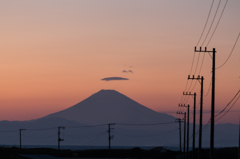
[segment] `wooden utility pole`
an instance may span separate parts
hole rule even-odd
[[[187,157],[188,159],[189,151],[189,105],[185,106],[187,105],[183,104],[185,105],[179,104],[180,107],[187,107]]]
[[[179,118],[175,120],[177,121],[176,122],[180,123],[179,124],[179,139],[180,153],[180,158],[182,154],[181,141],[181,124],[182,120]]]
[[[196,93],[192,94],[191,92],[187,93],[189,92],[184,93],[186,92],[183,92],[183,95],[187,95],[194,96],[194,100],[193,113],[193,136],[192,151],[192,158],[194,159],[195,155],[195,126],[196,116],[195,118],[196,112]]]
[[[202,75],[201,79],[199,74],[197,78],[194,78],[194,74],[192,78],[191,79],[189,74],[188,79],[189,79],[201,81],[201,88],[200,103],[200,113],[199,128],[199,141],[198,154],[198,158],[201,159],[201,155],[202,143],[202,120],[203,104],[203,81],[204,79]]]
[[[22,146],[21,139],[21,133],[23,130],[27,130],[25,129],[19,129],[19,133],[20,141],[20,151],[21,149],[21,144]]]
[[[239,137],[238,135],[239,139],[238,152],[238,159],[240,159],[240,114],[239,116]]]
[[[58,148],[59,158],[60,156],[60,142],[63,141],[65,140],[60,137],[61,132],[60,134],[60,129],[65,129],[65,127],[58,127]]]
[[[108,134],[109,148],[109,159],[111,159],[111,138],[112,140],[114,136],[111,136],[111,129],[115,129],[110,127],[111,125],[115,125],[115,123],[109,123],[108,126]]]
[[[215,57],[216,51],[214,47],[212,51],[207,51],[207,49],[205,46],[205,50],[201,50],[201,48],[200,46],[200,50],[197,50],[195,46],[195,52],[199,52],[212,53],[212,89],[211,106],[211,121],[210,138],[210,159],[214,159],[214,128],[215,112]]]
[[[185,147],[186,149],[186,143],[185,145],[186,141],[186,112],[177,112],[177,114],[183,114],[184,116],[184,120],[183,118],[184,122],[184,149],[183,147],[184,154],[184,158],[186,158],[185,153],[186,155]]]

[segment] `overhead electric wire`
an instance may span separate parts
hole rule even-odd
[[[198,66],[200,57],[200,53],[199,52],[197,62],[193,76],[194,75],[195,77],[197,70]],[[192,87],[191,89],[192,83],[193,85],[193,80],[192,80],[190,85],[188,89],[187,88],[187,92],[192,92],[189,90],[193,90],[196,84],[195,82],[193,89]],[[197,81],[196,80],[196,82],[197,82]]]
[[[117,125],[132,126],[146,126],[157,125],[161,125],[172,124],[176,122],[166,122],[164,123],[157,123],[143,124],[133,124],[119,123],[114,123]]]
[[[14,135],[2,137],[1,135],[0,139],[5,138],[11,138],[17,136],[19,136],[19,134]]]
[[[99,137],[101,137],[106,134],[107,134],[106,130],[104,133],[94,138],[94,139],[87,142],[82,145],[87,145],[91,143],[100,139],[102,139]]]
[[[47,128],[33,129],[26,129],[26,131],[35,131],[44,130],[48,130],[57,129],[59,127],[49,127],[51,128]]]
[[[184,104],[188,104],[187,103],[189,99],[189,95],[188,94],[187,99],[184,103]]]
[[[141,136],[135,135],[128,135],[115,132],[115,134],[122,135],[122,136],[135,137],[149,137],[160,136],[168,133],[173,132],[177,130],[179,130],[179,128],[175,129],[174,129],[170,131],[158,134],[150,135],[139,135]]]
[[[0,133],[4,133],[15,132],[19,132],[19,130],[11,130],[9,131],[0,131]]]
[[[201,64],[198,75],[200,75],[202,68],[205,56],[205,54],[203,54],[203,56]],[[193,91],[197,83],[198,82],[200,81],[196,80],[194,85],[192,89],[189,91],[192,92]],[[196,71],[195,70],[195,72],[196,72]]]
[[[239,96],[232,105],[222,116],[217,119],[215,119],[215,122],[219,120],[228,113],[238,100],[240,97],[239,92],[240,94],[240,89],[235,96],[233,98],[221,112],[214,116],[216,117],[224,112],[226,109],[233,101],[237,96],[238,94]],[[206,123],[202,129],[202,133],[203,132],[209,127],[211,120],[210,118],[208,122],[207,123],[207,125]],[[198,130],[196,134],[200,133],[199,132],[199,130]]]
[[[202,132],[203,132],[208,128],[211,121],[211,119],[209,119],[209,120],[202,128]],[[200,129],[197,129],[199,130],[195,133],[195,137],[198,133],[199,134]]]
[[[109,124],[100,124],[98,125],[91,125],[77,126],[65,126],[65,128],[83,128],[96,127],[105,126]]]
[[[49,136],[39,137],[27,136],[29,135],[22,134],[22,136],[29,138],[47,138],[56,137],[57,135],[57,134]]]
[[[236,103],[240,97],[240,94],[239,96],[232,105],[222,116],[215,120],[216,121],[220,120],[220,119],[226,115]]]
[[[206,46],[208,46],[217,28],[221,19],[225,9],[228,2],[228,0],[226,0],[226,2],[223,9],[219,19],[216,26],[215,27],[215,28]]]
[[[196,66],[194,73],[195,76],[197,71],[197,70],[200,57],[200,51],[199,53]]]
[[[216,117],[225,111],[227,108],[237,96],[240,92],[240,90],[239,90],[230,102],[226,105],[222,111],[221,111],[216,115],[214,116]]]
[[[76,136],[71,134],[66,133],[65,136],[65,137],[70,138],[82,139],[83,138],[91,138],[96,137],[103,134],[103,133],[107,133],[106,132],[105,130],[104,132],[102,132],[94,134],[89,134],[86,136],[81,136],[83,135],[79,136],[81,135]]]
[[[221,0],[219,0],[218,6],[213,19],[209,29],[205,38],[201,46],[203,46],[209,34],[211,29],[216,17],[219,7],[221,3]]]
[[[237,43],[240,35],[240,33],[239,33],[237,38],[231,51],[228,57],[223,64],[216,68],[217,69],[218,69],[225,65],[226,63],[229,59],[232,54]]]
[[[204,97],[207,97],[210,91],[211,86],[212,82],[211,80],[209,86],[207,93]]]
[[[207,25],[211,12],[214,2],[214,0],[213,0],[209,11],[207,19],[204,26],[203,30],[199,39],[196,45],[197,47],[202,37]]]
[[[192,63],[189,75],[191,75],[194,62],[195,56],[195,51],[193,55]],[[186,91],[188,86],[188,81],[189,81],[188,79],[185,87],[184,92]],[[179,103],[182,103],[183,99],[183,95],[184,96],[183,94],[181,100]],[[184,101],[185,99],[187,97],[184,97]]]

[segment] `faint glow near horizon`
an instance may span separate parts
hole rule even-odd
[[[164,112],[176,110],[186,83],[192,60],[194,49],[205,22],[211,1],[163,1],[153,0],[149,1],[137,0],[130,1],[126,0],[118,1],[104,0],[100,2],[96,0],[86,1],[61,0],[45,1],[17,1],[12,0],[0,2],[1,15],[0,19],[2,23],[0,31],[1,36],[0,43],[1,56],[0,63],[1,80],[0,85],[0,120],[27,120],[44,116],[51,113],[65,109],[79,102],[98,91],[102,89],[113,89],[154,110]],[[230,1],[228,5],[213,39],[208,48],[217,48],[217,66],[221,65],[228,56],[240,30],[239,12],[240,2]],[[240,46],[239,42],[227,64],[222,68],[216,71],[216,110],[221,110],[231,99],[239,88]],[[211,59],[207,54],[205,58],[202,73],[205,79],[204,88],[206,94],[211,78]],[[106,77],[121,77],[128,78],[128,81],[114,81],[106,82],[99,80]],[[210,110],[210,94],[204,100],[204,109]],[[238,119],[232,119],[228,115],[221,122],[229,121],[233,123],[238,123]],[[123,73],[122,70],[131,70],[135,73]],[[199,92],[199,85],[193,91]],[[237,111],[240,109],[236,106],[232,109]],[[189,104],[194,102],[189,98]]]

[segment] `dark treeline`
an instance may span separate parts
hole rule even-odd
[[[15,147],[9,148],[5,147],[1,147],[0,150],[0,158],[9,159],[24,159],[18,154],[27,155],[39,155],[43,154],[57,157],[62,158],[109,158],[109,150],[107,149],[103,149],[81,150],[66,150],[68,149],[58,151],[57,149],[47,148],[28,148],[20,149]],[[111,158],[118,158],[147,159],[145,158],[152,159],[160,159],[158,158],[167,159],[184,159],[184,158],[183,154],[180,158],[180,152],[178,151],[174,151],[166,150],[162,147],[158,147],[148,150],[141,149],[138,147],[130,149],[112,149],[110,155]],[[238,148],[234,147],[230,148],[223,148],[215,149],[214,154],[215,158],[220,159],[227,159],[225,158],[237,159],[238,157]],[[202,158],[207,159],[209,159],[209,149],[202,149]],[[192,158],[191,154],[189,158]],[[195,158],[199,158],[196,155]]]

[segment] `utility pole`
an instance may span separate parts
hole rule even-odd
[[[180,150],[180,159],[181,157],[182,152],[181,145],[181,124],[182,120],[179,118],[175,120],[177,121],[175,122],[179,122],[179,136]]]
[[[186,92],[183,92],[183,95],[188,95],[192,96],[193,95],[194,96],[194,100],[193,113],[193,136],[192,151],[192,158],[194,159],[195,155],[195,128],[196,114],[196,93],[192,94],[191,92],[187,93],[189,92],[184,93]]]
[[[21,133],[23,130],[27,130],[25,129],[19,129],[20,141],[20,151],[21,149]]]
[[[184,158],[186,158],[185,155],[186,151],[185,150],[186,145],[185,147],[186,137],[186,112],[177,112],[177,114],[183,114],[184,116]]]
[[[189,149],[189,105],[185,106],[187,105],[183,104],[185,105],[179,104],[180,107],[187,107],[187,159],[188,159]]]
[[[239,143],[238,148],[238,159],[240,159],[240,114],[239,117],[239,137],[238,135],[239,139],[239,142],[238,145]]]
[[[210,159],[214,159],[214,128],[215,112],[215,57],[216,51],[214,47],[212,51],[207,51],[207,50],[206,46],[204,51],[201,50],[201,48],[200,46],[200,50],[197,50],[195,46],[195,52],[203,52],[212,53],[212,89],[211,110],[211,122],[210,139]]]
[[[115,129],[110,127],[111,125],[115,125],[115,123],[109,123],[108,126],[108,133],[109,137],[108,135],[109,145],[109,159],[111,159],[111,138],[112,140],[114,136],[111,136],[110,132],[111,134],[111,129]]]
[[[201,79],[199,74],[197,78],[194,78],[194,74],[192,78],[191,79],[189,74],[188,79],[189,79],[201,81],[201,88],[200,103],[200,114],[199,129],[199,145],[198,158],[201,159],[201,155],[202,143],[202,120],[203,104],[203,81],[204,79],[202,75]]]
[[[65,140],[60,137],[61,132],[60,134],[60,131],[61,129],[65,129],[65,127],[58,127],[58,147],[59,157],[60,155],[60,142],[63,141]]]

